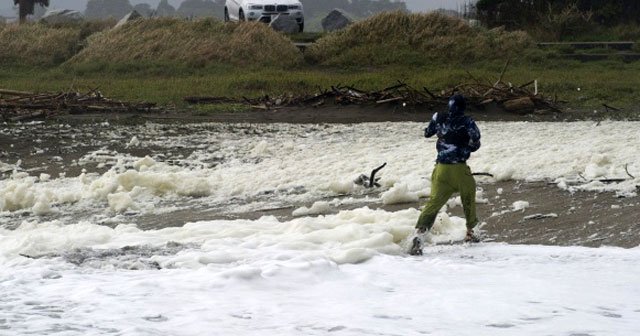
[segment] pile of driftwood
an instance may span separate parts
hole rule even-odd
[[[294,106],[318,107],[325,104],[354,105],[378,105],[391,104],[407,106],[430,108],[439,108],[446,104],[450,96],[456,93],[463,94],[471,105],[481,109],[493,104],[509,112],[520,113],[527,113],[536,112],[540,113],[561,111],[557,100],[549,100],[537,92],[537,81],[532,81],[524,85],[517,86],[500,80],[492,84],[479,82],[461,84],[451,89],[433,92],[425,87],[418,89],[400,81],[396,84],[377,91],[366,91],[350,86],[333,86],[314,95],[295,96],[291,95],[275,96],[266,96],[255,98],[232,99],[224,97],[185,97],[185,101],[191,104],[211,104],[230,103],[247,104],[254,108],[268,110]],[[534,86],[533,92],[528,88]]]
[[[509,59],[505,64],[496,82],[492,82],[487,79],[477,78],[467,71],[467,74],[472,83],[467,83],[461,84],[443,93],[445,96],[458,92],[466,96],[469,101],[476,106],[481,108],[491,104],[495,104],[500,107],[509,112],[524,113],[536,112],[540,113],[553,112],[561,112],[557,96],[552,99],[548,99],[538,92],[538,80],[532,80],[522,85],[515,85],[509,82],[504,82],[503,78],[510,63]]]
[[[0,89],[0,120],[9,121],[22,121],[45,118],[65,113],[72,114],[94,113],[101,112],[157,112],[161,110],[155,104],[149,103],[133,103],[109,99],[103,96],[97,89],[91,90],[86,93],[73,92],[53,93],[37,93]]]
[[[558,99],[548,99],[539,93],[537,79],[522,85],[516,85],[502,80],[510,63],[509,59],[505,64],[497,81],[493,82],[487,79],[479,79],[468,72],[466,82],[446,90],[436,91],[431,91],[425,87],[418,89],[400,81],[386,88],[375,91],[366,91],[350,86],[333,85],[330,89],[320,90],[317,94],[300,96],[286,95],[275,97],[267,96],[251,99],[244,97],[240,99],[233,99],[218,97],[185,97],[185,101],[191,104],[208,104],[231,103],[247,104],[255,108],[267,110],[293,106],[307,106],[316,107],[328,103],[344,105],[377,105],[390,104],[428,108],[441,108],[453,94],[458,93],[465,96],[469,104],[479,109],[484,109],[492,105],[508,112],[524,114],[531,113],[561,112]]]

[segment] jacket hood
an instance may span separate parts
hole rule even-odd
[[[465,98],[461,95],[454,95],[449,99],[448,108],[448,114],[452,117],[460,116],[464,115],[464,111],[466,110],[466,103]]]

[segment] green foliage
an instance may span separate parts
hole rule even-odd
[[[538,39],[549,40],[575,40],[581,38],[588,38],[596,31],[608,31],[614,39],[621,38],[627,34],[623,31],[610,30],[610,27],[629,25],[638,26],[640,22],[640,1],[632,0],[618,0],[614,1],[602,0],[535,0],[521,1],[499,0],[479,0],[476,4],[476,15],[483,24],[489,27],[504,26],[509,29],[522,29],[529,32]]]

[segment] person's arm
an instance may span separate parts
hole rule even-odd
[[[425,137],[428,138],[436,134],[437,132],[437,126],[436,128],[437,121],[436,123],[437,117],[437,113],[435,113],[432,118],[427,128],[425,128]]]
[[[469,121],[467,125],[467,130],[469,137],[470,141],[469,139],[468,147],[471,152],[474,152],[478,150],[481,146],[481,141],[480,143],[481,135],[480,131],[475,122],[473,119],[469,118]]]

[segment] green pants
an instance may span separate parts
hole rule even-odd
[[[475,202],[476,192],[476,184],[469,167],[465,163],[453,164],[445,164],[437,163],[432,174],[432,183],[430,199],[422,211],[417,223],[416,228],[428,231],[433,225],[439,211],[455,192],[459,192],[461,197],[465,216],[467,229],[472,229],[477,225],[476,206]]]

